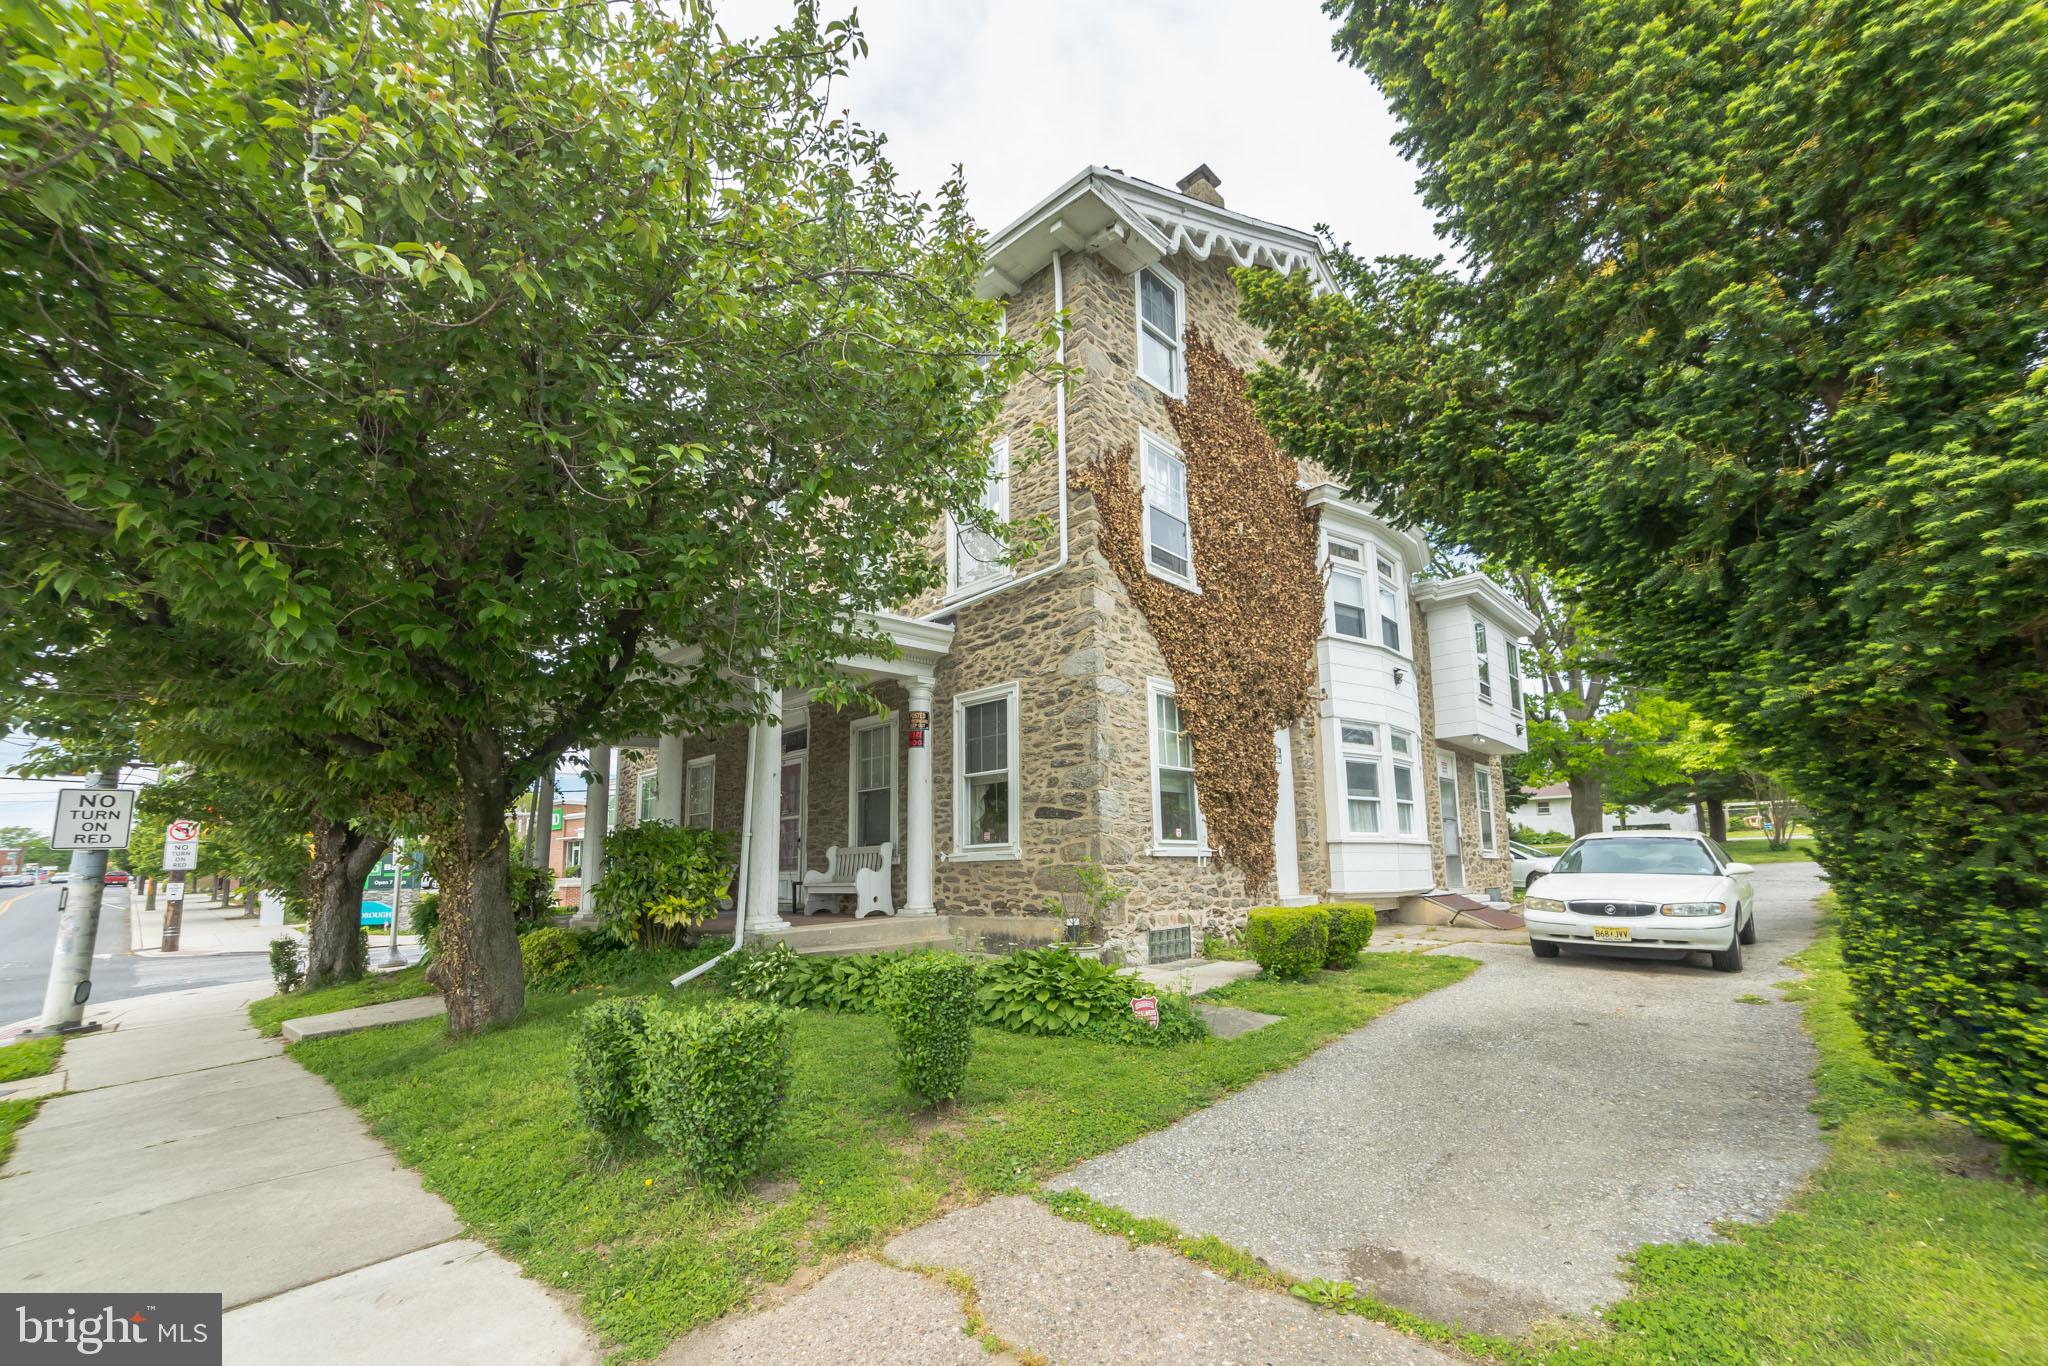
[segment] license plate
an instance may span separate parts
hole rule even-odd
[[[1627,941],[1632,937],[1628,926],[1593,926],[1594,938],[1598,941]]]

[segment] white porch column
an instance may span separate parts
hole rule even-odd
[[[933,822],[932,728],[930,723],[933,695],[933,680],[921,679],[907,683],[908,709],[911,713],[924,713],[927,724],[922,744],[906,750],[906,786],[907,826],[903,856],[905,871],[905,903],[900,913],[907,915],[930,915],[935,913],[932,888],[934,851]],[[914,716],[906,718],[907,723],[916,721]]]
[[[603,871],[605,838],[608,832],[608,802],[613,751],[609,746],[592,746],[588,754],[590,772],[587,784],[579,914],[586,917],[593,915],[592,892]]]
[[[782,742],[780,699],[778,695],[767,698],[768,715],[754,725],[750,738],[746,817],[749,843],[746,888],[745,924],[749,936],[783,933],[788,927],[777,912]]]
[[[664,735],[658,739],[655,819],[673,825],[681,825],[684,781],[683,744],[681,737]]]

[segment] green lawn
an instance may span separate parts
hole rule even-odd
[[[287,1020],[307,1015],[332,1012],[354,1007],[431,994],[432,988],[424,979],[424,968],[412,967],[394,973],[369,976],[355,982],[292,995],[276,995],[256,1001],[250,1007],[251,1021],[261,1034],[275,1037]]]
[[[886,1024],[872,1017],[799,1011],[794,1033],[796,1063],[785,1128],[749,1196],[730,1200],[701,1191],[663,1154],[642,1151],[608,1164],[573,1119],[565,1075],[571,1013],[596,996],[659,990],[660,976],[567,994],[536,991],[520,1024],[465,1041],[450,1041],[432,1020],[295,1045],[292,1056],[331,1081],[373,1127],[475,1229],[542,1281],[576,1293],[593,1324],[625,1357],[651,1357],[686,1330],[744,1304],[755,1290],[846,1251],[870,1247],[959,1203],[1033,1188],[1050,1175],[1203,1107],[1413,997],[1463,978],[1476,964],[1459,958],[1370,953],[1349,973],[1322,973],[1304,984],[1244,982],[1227,990],[1231,1001],[1286,1018],[1244,1037],[1153,1050],[978,1030],[967,1095],[944,1117],[916,1113],[895,1079]],[[361,1001],[345,989],[256,1004],[252,1013],[268,1022]]]
[[[0,1084],[48,1074],[54,1069],[65,1041],[59,1036],[21,1041],[0,1047]],[[15,1132],[35,1114],[44,1098],[0,1100],[0,1166],[4,1166],[13,1149]]]

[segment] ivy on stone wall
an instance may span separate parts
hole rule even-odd
[[[1315,684],[1314,647],[1323,622],[1324,582],[1317,552],[1317,519],[1297,485],[1297,463],[1278,449],[1249,401],[1244,375],[1193,330],[1187,338],[1187,399],[1166,404],[1186,465],[1190,537],[1198,594],[1148,574],[1143,536],[1143,500],[1129,446],[1078,466],[1069,477],[1074,489],[1092,494],[1099,509],[1101,550],[1147,622],[1169,668],[1185,731],[1193,742],[1196,783],[1211,845],[1256,888],[1272,876],[1277,754],[1272,734],[1310,712]]]

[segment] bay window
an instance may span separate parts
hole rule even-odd
[[[1389,744],[1395,817],[1395,833],[1412,836],[1416,831],[1415,783],[1414,771],[1415,739],[1409,732],[1392,728],[1389,735]]]
[[[1399,619],[1399,586],[1393,562],[1385,555],[1375,555],[1378,580],[1377,591],[1380,622],[1381,643],[1392,650],[1400,651],[1402,636]]]
[[[1332,608],[1331,629],[1335,635],[1364,640],[1367,636],[1366,587],[1360,547],[1353,544],[1332,539],[1328,546]]]
[[[1478,698],[1482,703],[1491,703],[1492,695],[1488,635],[1485,622],[1476,620],[1473,624]]]
[[[1377,726],[1358,722],[1344,721],[1339,723],[1346,801],[1346,831],[1351,834],[1379,834],[1381,830],[1381,776]]]

